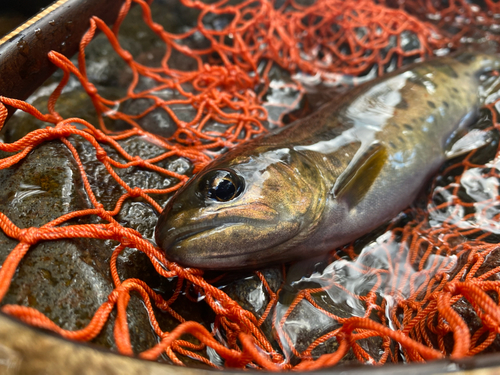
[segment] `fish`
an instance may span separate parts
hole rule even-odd
[[[487,136],[466,130],[478,117],[480,102],[479,90],[481,76],[500,67],[498,56],[467,51],[412,64],[356,87],[340,98],[327,103],[311,115],[236,147],[212,162],[183,186],[167,203],[159,217],[155,232],[156,242],[169,260],[188,267],[212,270],[235,270],[262,267],[320,256],[355,240],[393,218],[412,203],[429,180],[447,160],[469,151],[467,144],[481,145],[487,142]],[[464,141],[468,135],[472,141]]]

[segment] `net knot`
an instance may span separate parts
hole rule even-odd
[[[91,83],[89,82],[87,82],[85,86],[85,89],[89,96],[95,96],[98,92],[97,88]]]
[[[284,362],[284,358],[283,357],[280,353],[274,352],[270,354],[272,355],[271,356],[272,362],[277,363],[282,363]]]
[[[52,138],[65,138],[71,135],[74,128],[75,127],[70,125],[64,124],[59,124],[54,127],[49,126],[45,128],[50,132]]]
[[[480,255],[476,253],[473,254],[470,254],[472,255],[468,258],[470,258],[470,262],[477,263],[480,259]]]
[[[126,247],[132,248],[136,248],[137,244],[134,238],[142,238],[142,235],[137,231],[133,229],[129,228],[125,228],[116,223],[111,224],[113,228],[112,230],[115,234],[115,238],[119,239],[120,243]]]
[[[406,306],[411,309],[415,311],[419,311],[417,310],[421,307],[420,306],[417,302],[413,301],[405,301]]]
[[[164,28],[160,25],[156,23],[152,23],[150,26],[151,30],[156,33],[160,33],[164,32]]]
[[[227,300],[226,302],[225,300],[224,306],[227,311],[229,316],[237,317],[239,316],[241,312],[241,308],[239,304],[236,302],[232,300]]]
[[[127,51],[123,51],[121,56],[124,61],[127,62],[132,62],[133,60],[133,56]]]
[[[106,138],[106,136],[101,130],[97,129],[93,129],[93,134],[95,139],[99,141],[105,140]]]
[[[135,165],[140,167],[144,167],[145,166],[145,162],[140,156],[136,156],[132,159],[135,161]]]
[[[107,154],[105,150],[101,148],[97,148],[99,149],[96,149],[96,157],[98,161],[102,162],[107,158]]]
[[[20,230],[18,234],[18,240],[23,243],[30,245],[36,244],[40,239],[40,229],[35,227],[31,227],[29,228],[25,228]]]
[[[133,248],[134,247],[134,243],[127,237],[122,236],[120,239],[120,243],[125,247],[129,248]]]
[[[105,211],[104,206],[102,203],[98,202],[94,205],[97,210],[101,211]]]
[[[129,191],[129,195],[131,198],[135,198],[141,196],[142,190],[141,188],[137,187],[135,187]]]
[[[435,274],[434,279],[439,282],[443,281],[444,280],[442,279],[447,280],[449,279],[449,275],[445,272],[444,271],[440,271]]]
[[[454,294],[455,294],[457,287],[455,283],[449,283],[445,285],[443,289],[444,291],[449,293],[453,295]]]

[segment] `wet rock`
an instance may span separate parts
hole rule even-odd
[[[45,314],[64,329],[74,330],[84,328],[102,303],[106,301],[113,287],[109,269],[109,260],[116,242],[77,238],[79,239],[41,242],[32,248],[23,260],[9,290],[1,304],[18,304],[35,308]],[[91,208],[90,202],[83,188],[81,177],[69,149],[57,140],[43,144],[34,150],[24,161],[9,169],[0,171],[0,181],[2,185],[0,209],[20,228],[38,227],[66,213]],[[156,289],[171,293],[174,288],[165,280],[159,277],[146,255],[130,249],[119,260],[120,276],[124,278],[140,278]],[[128,321],[134,350],[138,352],[152,347],[158,340],[152,329],[142,301],[133,293],[128,308]],[[152,238],[156,219],[154,211],[142,201],[127,202],[117,220],[142,232],[146,238]],[[113,316],[95,342],[104,346],[113,348]],[[0,233],[0,261],[4,261],[17,242]],[[161,326],[168,331],[179,323],[167,313],[157,311]],[[147,183],[140,179],[147,178],[137,173],[123,175],[146,186],[162,187],[162,181],[149,178]],[[188,308],[179,302],[180,312],[185,317],[195,314],[194,320],[202,320],[200,314],[203,309]],[[100,187],[101,194],[107,193],[109,180],[91,180],[93,188]],[[96,223],[100,219],[93,217],[83,217],[68,224],[79,224]],[[71,141],[79,148],[87,147],[76,138]],[[118,192],[111,197],[115,199],[124,192]],[[145,152],[141,147],[137,146],[140,151]]]
[[[94,126],[98,127],[98,119],[94,105],[86,93],[81,87],[77,81],[73,79],[67,85],[57,102],[55,109],[63,118],[77,117],[87,121]],[[0,132],[0,139],[6,143],[11,143],[18,140],[33,130],[42,129],[53,124],[41,121],[28,113],[18,110]],[[54,80],[49,86],[43,87],[31,98],[30,103],[42,113],[44,114],[48,113],[47,106],[50,94],[57,85],[58,81]],[[114,100],[125,94],[124,90],[113,88],[100,88],[100,94],[110,100]],[[105,121],[106,125],[112,125],[111,121]],[[82,125],[74,124],[79,128],[84,128]]]
[[[287,314],[287,318],[282,327],[278,328],[277,332],[279,339],[284,347],[285,355],[290,359],[294,358],[293,349],[300,353],[304,352],[312,344],[314,340],[340,327],[340,324],[321,312],[308,301],[303,299],[290,311],[290,305],[280,303],[277,307],[277,316],[279,321]],[[323,345],[315,350],[315,354],[319,355],[328,352],[333,352],[339,347],[335,339]]]
[[[87,142],[83,142],[75,137],[71,139],[77,150],[84,166],[88,179],[93,191],[106,209],[113,210],[117,201],[126,191],[107,171],[105,167],[101,162],[97,160],[94,147]],[[119,168],[114,168],[117,174],[130,188],[139,187],[145,189],[166,189],[179,181],[177,179],[171,178],[153,171],[136,167],[130,167],[125,169]],[[131,137],[119,143],[126,152],[133,156],[139,156],[143,159],[153,158],[165,151],[142,137]],[[114,148],[104,145],[108,156],[123,163],[126,162],[118,153]],[[160,205],[164,205],[168,197],[163,195],[155,197]],[[157,165],[168,168],[169,163],[178,159],[176,158],[171,158]],[[148,205],[149,209],[149,215],[155,215],[153,208]],[[130,209],[126,207],[124,213]],[[142,201],[139,197],[137,201]],[[156,219],[153,224],[156,225]],[[118,220],[122,220],[119,216]]]
[[[138,122],[141,127],[145,130],[152,133],[163,137],[168,138],[172,137],[177,129],[177,125],[172,119],[170,115],[162,108],[156,108],[147,114]]]
[[[104,302],[112,288],[106,277],[82,259],[82,254],[86,249],[79,248],[73,241],[65,240],[59,241],[42,241],[28,252],[14,278],[10,289],[2,303],[15,303],[33,307],[43,312],[65,329],[79,329],[85,326],[99,305]],[[7,215],[19,228],[38,227],[47,223],[62,215],[72,211],[90,208],[90,204],[83,190],[76,166],[67,148],[59,142],[53,141],[44,144],[36,149],[22,162],[8,170],[2,171],[2,185],[0,211]],[[2,262],[10,252],[11,246],[0,248]],[[4,233],[0,233],[3,242],[7,242],[11,245],[18,241],[6,240]],[[85,219],[78,219],[74,223],[84,223]]]
[[[290,306],[297,296],[298,291],[306,287],[293,291],[289,288],[285,288],[280,295],[280,300],[276,308],[277,321],[280,321],[286,314],[287,317],[283,325],[276,329],[276,339],[280,341],[285,355],[293,364],[299,361],[292,350],[302,353],[311,347],[315,340],[341,327],[339,322],[324,313],[307,300],[303,298],[290,312]],[[329,312],[341,318],[348,318],[354,315],[352,308],[345,304],[333,302],[324,291],[313,295],[314,302]],[[324,354],[333,353],[338,350],[339,344],[334,336],[314,348],[311,353],[314,358],[318,358]],[[377,338],[370,338],[363,341],[363,346],[367,350],[369,354],[374,355],[378,353],[381,347]],[[346,364],[358,361],[351,350],[341,359],[340,363]],[[378,360],[378,354],[374,357]],[[293,348],[289,345],[292,344]]]
[[[216,284],[222,284],[219,288],[223,291],[233,300],[245,309],[253,313],[257,320],[260,320],[265,312],[270,302],[270,296],[265,286],[258,276],[253,272],[248,271],[247,273],[231,273]],[[260,271],[264,277],[272,291],[276,293],[283,281],[283,275],[280,267],[264,269]],[[269,311],[268,316],[259,327],[267,339],[271,344],[275,350],[280,351],[281,350],[273,332],[273,320],[274,308]],[[222,361],[216,353],[212,353],[211,359],[216,361]],[[211,275],[206,277],[210,279]]]
[[[1,304],[18,304],[35,308],[45,314],[64,329],[74,330],[84,328],[113,289],[109,268],[109,259],[117,242],[80,238],[72,240],[46,241],[33,246],[23,260],[8,292]],[[25,159],[13,167],[0,171],[0,181],[2,185],[0,210],[21,228],[38,227],[66,213],[91,208],[77,165],[68,149],[59,140],[41,144]],[[77,136],[69,139],[78,150],[92,188],[99,200],[112,209],[124,191],[109,174],[95,156],[95,149],[82,138]],[[158,340],[152,329],[142,301],[133,293],[128,308],[128,320],[134,351],[139,352],[152,347]],[[160,278],[145,255],[131,249],[119,259],[120,276],[140,278],[157,289],[172,293],[172,286]],[[138,230],[147,238],[152,239],[157,218],[154,209],[148,204],[138,199],[125,202],[117,220],[123,224]],[[170,186],[174,179],[168,179],[158,173],[136,168],[116,170],[122,179],[131,186],[149,187],[158,189]],[[20,112],[9,123],[2,134],[6,142],[11,142],[22,137],[30,131],[49,125]],[[81,116],[92,122],[92,104],[80,90],[74,90],[63,94],[60,104],[65,117],[66,105],[82,110]],[[123,147],[130,155],[138,155],[146,159],[165,151],[142,137],[134,137],[121,142]],[[94,341],[104,347],[115,348],[113,336],[114,312],[103,331]],[[4,261],[18,242],[0,233],[0,262]],[[181,172],[188,172],[191,164],[185,159],[171,158],[161,163],[164,167]],[[156,311],[161,327],[170,330],[179,323],[166,312]],[[97,217],[83,217],[67,224],[86,224],[99,222]],[[34,103],[42,109],[46,104],[47,97],[43,96]],[[115,149],[105,145],[110,156],[120,159]],[[204,310],[185,306],[186,311],[199,312]],[[179,301],[180,313],[184,316],[189,316]],[[202,320],[201,316],[194,316],[194,320]]]
[[[6,215],[17,225],[24,228],[34,226],[38,227],[47,223],[64,214],[80,209],[90,208],[90,204],[84,191],[77,167],[69,150],[59,141],[48,142],[37,148],[20,163],[7,170],[2,170],[0,177],[3,188],[0,192],[2,212]]]
[[[52,124],[41,121],[29,114],[18,110],[3,128],[0,134],[3,142],[10,143],[17,141],[32,131],[44,128],[48,126],[52,126]],[[93,106],[83,90],[76,90],[62,95],[60,104],[67,104],[68,106],[64,106],[61,108],[71,108],[72,105],[79,104],[83,110],[81,114],[87,121],[96,122],[96,117],[92,115]],[[32,103],[40,112],[44,113],[48,112],[47,108],[48,96],[44,95],[37,99]],[[61,107],[59,104],[57,108]]]
[[[166,49],[165,44],[162,39],[143,22],[141,6],[134,6],[130,10],[120,28],[118,39],[121,47],[131,53],[137,61],[148,66],[159,66]],[[104,34],[98,34],[86,49],[87,71],[89,79],[92,83],[110,87],[120,87],[127,88],[132,79],[132,71],[126,63],[115,51]],[[180,33],[195,25],[199,10],[187,8],[172,0],[156,1],[150,4],[153,21],[161,25],[167,32]],[[191,70],[196,63],[194,59],[187,58],[176,51],[174,51],[169,63],[170,68],[185,70]],[[192,36],[189,40],[191,45],[196,48],[206,48],[208,42]],[[181,43],[189,43],[185,41]]]
[[[255,273],[250,273],[246,276],[241,276],[220,288],[222,290],[242,307],[247,310],[252,312],[258,320],[262,317],[270,301],[270,297],[263,283]],[[283,277],[280,268],[268,268],[260,271],[264,277],[272,291],[276,292],[281,284]],[[272,339],[272,310],[260,327],[268,339]]]
[[[33,246],[21,262],[7,294],[1,303],[28,306],[39,310],[64,329],[75,330],[86,327],[101,304],[105,302],[114,287],[110,273],[109,260],[118,242],[81,238],[71,240],[43,241]],[[20,228],[39,227],[67,213],[92,208],[83,184],[79,169],[70,151],[60,141],[54,140],[40,145],[23,160],[11,168],[0,170],[0,210]],[[90,81],[96,85],[100,95],[110,100],[116,100],[125,96],[132,77],[130,69],[116,53],[104,35],[100,33],[86,50],[87,71]],[[145,65],[158,66],[165,51],[165,43],[143,24],[140,6],[134,6],[120,30],[119,38],[121,45]],[[112,210],[125,191],[109,174],[102,163],[97,160],[94,147],[80,136],[70,136],[69,140],[77,150],[93,192],[106,209]],[[147,256],[134,249],[127,249],[118,257],[117,266],[121,280],[136,278],[143,280],[167,300],[175,290],[177,279],[167,280],[158,275]],[[97,127],[98,118],[92,102],[77,80],[72,77],[57,102],[56,109],[63,118],[80,117]],[[150,348],[158,342],[141,298],[133,291],[127,310],[127,319],[133,348],[136,353]],[[158,214],[150,204],[139,198],[126,200],[116,218],[122,225],[136,230],[152,242]],[[175,1],[158,1],[151,5],[154,19],[170,32],[179,32],[196,23],[197,10],[187,10]],[[177,180],[149,170],[134,167],[125,169],[115,168],[115,172],[130,187],[164,189],[172,186]],[[31,131],[54,125],[37,120],[29,114],[18,111],[0,133],[2,142],[10,143],[20,139]],[[181,294],[171,307],[184,318],[205,323],[208,330],[215,314],[204,302],[193,302]],[[157,108],[137,121],[144,129],[167,138],[176,131],[175,123],[162,108]],[[166,151],[145,137],[132,137],[118,142],[128,154],[146,159],[160,155]],[[48,98],[63,75],[58,71],[29,101],[43,113],[47,113]],[[192,173],[192,164],[185,158],[171,157],[156,164],[177,173],[188,174]],[[116,350],[113,331],[115,312],[112,315],[93,343]],[[155,308],[154,312],[162,329],[170,332],[180,323],[168,313]],[[18,243],[0,231],[0,263],[4,261]],[[175,108],[181,121],[191,121],[197,112],[190,106]],[[131,115],[152,103],[147,101],[132,101],[123,105]],[[102,222],[98,217],[80,217],[62,225],[91,224]],[[105,118],[107,128],[116,131],[127,129],[129,125]],[[127,161],[110,145],[102,144],[108,155],[121,162]],[[174,53],[171,64],[187,69],[194,67]],[[184,42],[195,48],[208,42],[198,35]],[[163,99],[172,98],[178,94],[171,90],[161,90],[156,94]],[[156,87],[158,82],[142,78],[143,89]],[[154,197],[163,206],[169,196]],[[200,365],[199,361],[183,357],[184,362]],[[185,339],[197,342],[193,337]]]
[[[155,103],[153,99],[145,98],[139,98],[135,99],[130,99],[122,103],[119,109],[120,112],[134,116],[140,116],[132,119],[144,130],[156,135],[166,138],[171,138],[177,129],[177,126],[175,122],[166,110],[162,107],[155,107]],[[115,123],[115,127],[122,129],[131,128],[132,126],[124,120],[117,120]],[[191,114],[194,116],[196,112],[192,106],[188,106],[191,110]]]
[[[283,116],[303,106],[300,100],[301,92],[294,87],[294,82],[291,78],[289,73],[277,65],[273,65],[269,72],[269,76],[270,84],[263,98],[263,105],[268,113],[267,125],[272,129],[278,126]],[[263,87],[258,87],[256,91],[262,90]],[[304,116],[309,113],[301,112]]]
[[[282,285],[277,305],[271,312],[260,328],[275,350],[283,353],[285,357],[293,363],[299,362],[293,351],[294,350],[302,354],[318,338],[340,327],[340,323],[318,309],[310,302],[305,299],[301,300],[290,312],[290,306],[301,290],[319,286],[306,282],[297,282],[293,286],[286,284],[282,286],[283,281],[280,268],[271,268],[261,271],[274,292]],[[267,307],[270,300],[268,294],[259,278],[254,274],[249,273],[245,276],[241,275],[238,279],[229,282],[219,281],[224,285],[220,288],[242,307],[252,312],[259,320]],[[348,318],[354,315],[355,311],[344,301],[334,301],[329,297],[333,293],[342,294],[340,290],[322,292],[313,294],[313,298],[316,304],[330,313],[342,318]],[[359,343],[375,360],[379,360],[382,354],[382,339],[377,336],[359,341]],[[339,345],[335,336],[317,346],[311,353],[313,357],[317,358],[323,354],[332,353],[336,351]],[[345,364],[358,362],[351,349],[340,362]],[[280,321],[287,314],[284,324],[273,327],[273,316],[276,315],[276,323]]]

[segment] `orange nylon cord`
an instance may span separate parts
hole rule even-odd
[[[363,253],[364,258],[381,254],[390,261],[386,269],[361,263],[353,243],[331,257],[332,261],[351,259],[346,268],[360,277],[370,278],[370,289],[359,295],[332,279],[318,287],[302,289],[290,297],[282,285],[275,290],[262,271],[254,273],[268,299],[259,316],[243,308],[220,289],[197,269],[186,269],[167,260],[162,252],[135,230],[122,226],[116,218],[129,198],[140,198],[159,212],[162,208],[155,198],[168,196],[180,188],[189,178],[158,165],[170,157],[183,157],[192,161],[195,174],[224,148],[229,149],[266,131],[265,122],[281,127],[284,113],[272,120],[265,105],[265,94],[274,84],[271,71],[274,65],[286,71],[334,81],[350,75],[354,83],[374,67],[381,75],[392,65],[400,66],[411,59],[430,57],[435,50],[459,48],[462,37],[496,24],[499,4],[486,0],[484,10],[463,0],[440,2],[409,0],[396,7],[389,0],[318,0],[306,7],[293,0],[286,0],[279,6],[269,0],[247,0],[235,5],[225,0],[210,4],[195,0],[181,0],[182,6],[200,11],[195,27],[181,34],[173,34],[154,21],[148,1],[127,0],[113,28],[94,16],[80,46],[76,64],[53,50],[47,56],[63,73],[63,78],[51,94],[45,114],[23,101],[0,96],[0,129],[7,118],[6,104],[48,124],[12,143],[0,143],[0,150],[11,154],[0,160],[0,170],[18,165],[35,147],[56,139],[67,147],[78,167],[91,208],[66,214],[39,227],[19,228],[4,214],[0,212],[0,229],[17,243],[0,267],[0,301],[4,298],[25,255],[40,241],[80,238],[111,240],[117,243],[108,263],[114,290],[96,311],[87,326],[77,331],[64,330],[36,308],[4,303],[2,311],[37,327],[45,328],[73,340],[90,341],[98,336],[114,311],[113,336],[118,352],[151,360],[165,356],[178,365],[184,365],[183,357],[220,369],[206,354],[209,347],[224,361],[224,367],[306,371],[332,366],[351,356],[360,362],[380,365],[389,362],[432,360],[447,357],[460,358],[488,350],[500,331],[498,266],[483,270],[489,256],[497,249],[493,233],[470,225],[456,225],[457,210],[474,207],[474,203],[462,201],[458,190],[464,172],[480,169],[482,178],[500,179],[496,166],[474,164],[475,151],[441,173],[453,175],[454,181],[443,186],[434,183],[427,207],[408,209],[408,222],[402,227],[395,221],[388,226],[393,235],[377,248]],[[125,97],[114,100],[106,99],[88,78],[85,51],[99,29],[130,70],[132,78]],[[133,2],[141,9],[144,22],[166,46],[160,66],[152,67],[139,63],[120,43],[118,35]],[[125,192],[107,210],[91,186],[77,148],[69,141],[76,136],[90,144],[105,171]],[[142,280],[121,276],[116,262],[127,247],[145,254],[158,274],[165,278],[176,278],[171,295],[163,296]],[[79,82],[96,109],[97,124],[76,117],[64,118],[55,110],[58,99],[72,76]],[[159,343],[141,352],[134,351],[128,317],[131,292],[140,297]],[[328,332],[320,332],[299,348],[288,325],[302,306],[335,324]],[[149,189],[127,184],[117,171],[136,167],[178,180],[166,189]],[[212,332],[198,322],[190,321],[174,308],[182,294],[194,303],[207,304],[215,315]],[[178,126],[174,134],[168,139],[144,130],[138,121],[156,109],[163,109]],[[164,150],[160,155],[147,159],[127,153],[119,143],[137,135]],[[345,295],[365,310],[359,316],[343,317],[321,300],[330,293]],[[466,300],[482,323],[474,333],[455,307]],[[128,114],[115,109],[129,99],[148,99],[151,104],[140,113]],[[197,70],[185,71],[172,68],[168,60],[176,52],[193,59]],[[300,93],[290,104],[279,104],[282,108],[295,109],[306,90],[297,79],[280,86]],[[179,42],[199,34],[209,42],[209,47],[197,50]],[[162,330],[157,313],[171,315],[179,324],[170,331]],[[180,120],[174,105],[192,106],[196,113],[191,120]],[[224,15],[230,20],[220,29],[206,26],[205,18]],[[118,133],[107,128],[104,119],[124,122],[132,128]],[[492,129],[500,129],[495,100],[484,106],[491,113]],[[79,225],[69,220],[91,216],[100,218],[103,223]],[[498,196],[480,203],[484,215],[500,201]],[[380,345],[378,357],[366,349],[366,343],[377,338]],[[156,87],[138,91],[140,77],[155,81]],[[169,89],[179,94],[173,99],[163,100],[155,92]],[[419,47],[409,50],[404,48],[408,35],[412,35]],[[440,226],[430,224],[432,215],[447,215]],[[280,339],[274,342],[266,333],[266,323]],[[322,347],[335,343],[335,349],[321,354]],[[453,200],[437,200],[438,195],[453,195]],[[208,126],[213,120],[222,126],[214,130]],[[462,217],[462,223],[473,219],[472,213]],[[116,161],[110,149],[122,158]],[[445,341],[454,343],[450,350]]]

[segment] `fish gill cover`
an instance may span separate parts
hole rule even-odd
[[[171,10],[140,0],[127,0],[112,30],[96,17],[82,40],[78,59],[70,60],[52,51],[48,58],[59,67],[60,82],[47,85],[29,103],[0,96],[0,102],[21,110],[2,128],[2,171],[0,296],[3,312],[71,339],[97,343],[125,354],[169,363],[274,370],[313,370],[341,363],[418,362],[446,357],[458,358],[500,349],[499,330],[500,253],[498,249],[500,204],[497,130],[497,91],[483,92],[485,103],[478,127],[492,132],[493,141],[485,148],[446,165],[422,199],[374,234],[331,254],[328,264],[291,284],[283,282],[289,269],[283,266],[251,272],[239,279],[210,275],[169,262],[152,241],[156,210],[160,213],[167,199],[215,156],[300,114],[291,113],[312,94],[303,83],[327,82],[348,85],[367,75],[381,74],[409,62],[449,52],[469,43],[497,43],[500,8],[494,1],[388,1],[354,0],[280,1],[206,2],[183,0]],[[68,95],[90,100],[93,113],[66,104]],[[133,29],[139,41],[128,40],[121,33],[127,27]],[[139,44],[150,38],[154,47],[144,53]],[[5,122],[8,110],[0,103],[0,124]],[[134,12],[143,18],[126,24]],[[495,86],[496,75],[487,78]]]

